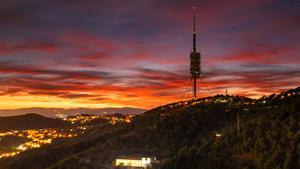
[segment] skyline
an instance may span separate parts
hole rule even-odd
[[[35,0],[28,0],[20,2],[4,0],[0,7],[0,81],[0,109],[9,109],[30,107],[65,108],[85,107],[90,108],[115,107],[127,107],[152,108],[162,104],[181,100],[188,88],[192,97],[191,84],[189,73],[189,54],[192,50],[192,8],[195,4],[197,11],[197,49],[201,52],[203,77],[205,84],[197,83],[200,88],[199,97],[225,93],[226,88],[230,94],[244,95],[250,97],[258,97],[300,86],[300,62],[299,55],[300,3],[295,0],[282,1],[274,0],[239,0],[221,1],[167,0],[163,2],[156,0],[126,0],[121,2],[105,0],[100,2],[96,0],[81,1]]]

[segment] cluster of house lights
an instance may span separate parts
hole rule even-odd
[[[19,137],[26,138],[28,141],[19,145],[11,152],[7,152],[0,154],[0,158],[11,157],[17,155],[22,152],[27,150],[41,147],[42,145],[49,144],[55,139],[58,138],[70,138],[74,137],[78,135],[73,129],[69,130],[55,129],[37,129],[39,130],[34,130],[14,131],[10,131],[2,133],[0,133],[0,136],[9,136],[7,135],[13,136],[17,136]],[[86,129],[87,128],[82,128],[82,130]]]

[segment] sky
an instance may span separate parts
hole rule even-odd
[[[192,7],[196,6],[197,49],[201,52],[202,76],[198,83],[199,89],[198,96],[203,97],[218,94],[225,94],[225,89],[232,95],[241,95],[256,98],[300,86],[300,1],[294,0],[114,0],[0,0],[0,109],[9,109],[35,107],[56,108],[71,108],[136,107],[149,109],[164,104],[176,101],[191,99],[192,95],[191,81],[189,75],[189,54],[192,49]]]

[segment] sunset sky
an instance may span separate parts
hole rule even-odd
[[[7,109],[30,107],[61,107],[65,108],[78,107],[94,108],[111,107],[136,107],[149,109],[159,105],[191,98],[191,83],[189,76],[189,53],[192,48],[192,8],[194,4],[197,9],[197,47],[202,55],[203,82],[198,83],[200,87],[199,96],[204,97],[209,95],[224,94],[226,88],[230,94],[237,94],[252,97],[258,97],[300,86],[300,1],[295,0],[154,0],[0,0],[0,109]]]

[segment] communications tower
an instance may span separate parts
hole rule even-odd
[[[201,66],[200,68],[201,60],[201,56],[199,52],[197,52],[196,45],[196,27],[195,29],[196,21],[196,17],[195,13],[196,11],[196,7],[193,7],[193,50],[190,54],[190,70],[191,78],[193,82],[193,98],[196,99],[197,97],[197,80],[200,76],[201,74]]]

